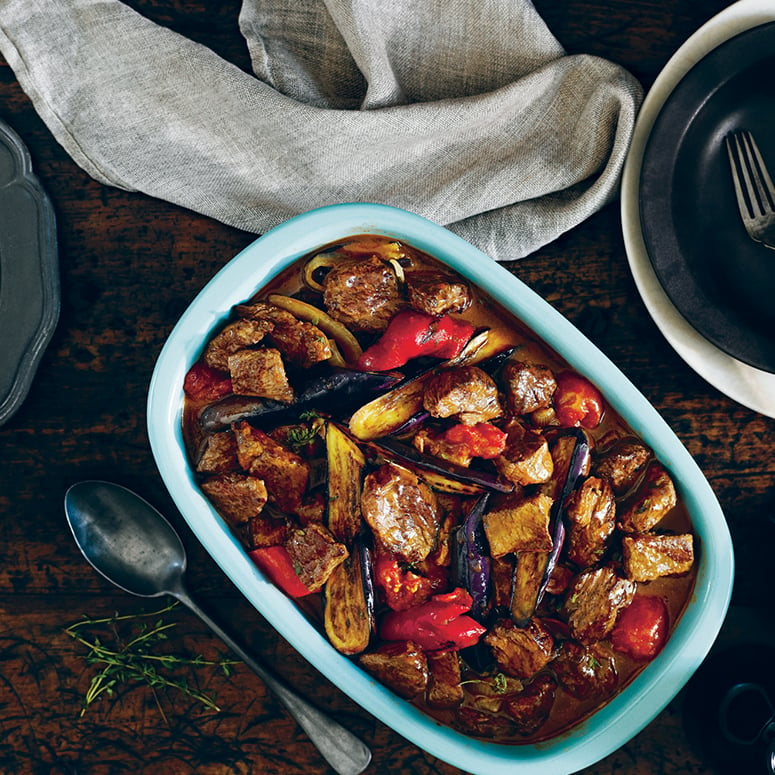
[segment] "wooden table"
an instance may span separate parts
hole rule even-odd
[[[28,144],[36,172],[53,201],[57,216],[62,297],[61,319],[25,403],[0,431],[0,773],[308,773],[330,772],[313,747],[247,667],[235,665],[230,676],[205,666],[183,671],[190,682],[216,697],[221,712],[213,713],[185,695],[139,685],[117,686],[115,698],[104,698],[79,715],[94,667],[86,662],[87,649],[64,631],[80,619],[153,612],[165,605],[163,600],[143,600],[118,592],[92,570],[77,550],[64,519],[62,502],[66,487],[81,479],[104,478],[130,486],[168,514],[181,533],[189,553],[191,585],[197,596],[257,653],[368,743],[375,754],[369,772],[452,775],[456,770],[411,745],[360,708],[296,655],[243,599],[192,536],[163,487],[150,452],[145,425],[146,390],[157,355],[176,319],[208,279],[254,237],[170,204],[100,185],[88,177],[61,149],[33,109],[7,64],[0,67],[0,114]],[[618,204],[612,204],[557,241],[509,268],[581,328],[618,365],[666,418],[705,472],[729,520],[739,563],[732,612],[723,633],[726,638],[762,638],[768,635],[758,623],[770,601],[775,462],[775,422],[730,401],[691,370],[672,350],[648,315],[630,274],[622,240]],[[539,11],[568,51],[597,54],[623,64],[648,88],[668,59],[689,35],[727,4],[726,0],[535,0]],[[640,735],[584,773],[590,775],[619,772],[642,775],[714,772],[685,734],[680,694]],[[244,67],[249,63],[237,25],[238,1],[134,0],[131,4],[155,20],[203,42]],[[179,608],[164,616],[174,624],[165,651],[214,659],[226,651],[193,616]]]

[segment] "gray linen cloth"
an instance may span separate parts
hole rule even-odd
[[[248,73],[199,44],[151,21],[117,0],[0,0],[0,50],[56,139],[86,172],[102,183],[164,199],[248,231],[260,233],[302,211],[332,203],[361,201],[385,203],[410,210],[448,227],[498,260],[522,258],[576,225],[614,197],[642,93],[639,84],[623,68],[594,56],[567,55],[527,0],[244,0],[238,20],[255,72]]]

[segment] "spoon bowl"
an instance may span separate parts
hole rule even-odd
[[[177,592],[185,572],[187,561],[184,547],[180,538],[166,518],[147,502],[134,493],[122,487],[105,482],[82,482],[72,486],[65,495],[65,511],[76,542],[87,560],[104,577],[123,590],[140,597],[156,597]]]
[[[76,542],[87,561],[107,580],[127,592],[142,597],[156,597],[167,594],[176,598],[191,610],[247,664],[264,681],[299,724],[334,770],[341,775],[358,775],[368,766],[372,753],[357,737],[301,697],[258,662],[194,601],[185,585],[186,553],[180,537],[163,515],[134,492],[113,483],[97,481],[84,481],[71,486],[65,494],[64,505],[66,516]]]

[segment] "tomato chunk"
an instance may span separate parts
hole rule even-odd
[[[591,429],[597,427],[602,420],[605,404],[601,393],[588,379],[574,372],[567,371],[559,373],[556,378],[557,386],[553,399],[553,404],[556,416],[561,425],[565,427],[575,427],[580,426]]]
[[[619,616],[611,636],[611,642],[614,649],[635,659],[641,661],[653,659],[661,650],[667,640],[669,624],[669,617],[666,603],[661,596],[636,595],[632,602]]]
[[[473,425],[458,424],[447,429],[443,435],[444,440],[454,444],[461,444],[467,449],[470,456],[490,459],[498,457],[506,447],[507,434],[491,423],[481,422]]]

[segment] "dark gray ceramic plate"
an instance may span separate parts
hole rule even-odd
[[[775,163],[775,23],[769,23],[745,31],[711,51],[690,70],[667,99],[656,120],[644,152],[639,197],[642,230],[646,248],[657,277],[676,308],[702,336],[733,357],[763,371],[775,372],[775,253],[750,239],[745,233],[735,200],[724,141],[726,134],[742,127],[752,131],[771,169]]]
[[[16,133],[0,120],[0,333],[0,426],[11,417],[26,397],[40,360],[57,324],[60,306],[55,217],[49,198],[32,172],[29,153]]]

